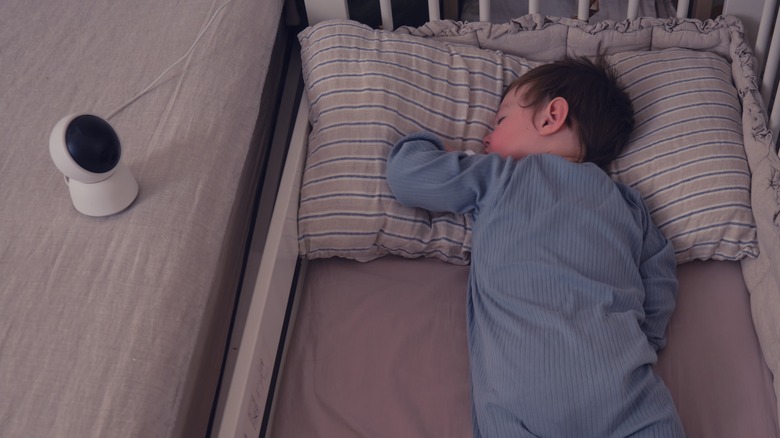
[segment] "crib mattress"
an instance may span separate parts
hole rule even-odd
[[[390,256],[364,263],[335,258],[310,261],[280,383],[272,427],[273,437],[324,436],[420,437],[439,436],[469,438],[472,433],[465,308],[468,267],[449,264],[433,259],[406,260]],[[668,329],[668,343],[660,355],[656,370],[671,389],[688,437],[780,436],[775,411],[776,401],[772,385],[772,377],[761,352],[751,318],[749,299],[738,262],[696,261],[678,266],[680,287],[678,303]]]
[[[128,210],[113,216],[93,219],[74,210],[64,179],[49,157],[48,138],[54,123],[71,112],[85,112],[105,116],[144,88],[185,53],[222,2],[195,0],[185,2],[76,0],[45,3],[9,0],[0,3],[0,217],[0,436],[9,437],[204,436],[215,394],[249,225],[253,195],[250,182],[258,179],[260,146],[252,141],[273,44],[279,24],[282,1],[233,0],[220,11],[190,54],[146,94],[110,120],[123,145],[123,160],[140,184],[140,194]]]

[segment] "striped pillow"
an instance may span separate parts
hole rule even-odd
[[[627,150],[611,164],[610,172],[613,178],[635,187],[642,195],[655,223],[673,244],[679,262],[697,259],[733,260],[757,254],[757,239],[750,201],[750,173],[743,146],[742,111],[737,91],[732,84],[731,64],[720,56],[707,52],[672,49],[658,52],[634,52],[612,55],[610,59],[634,104],[636,125]]]
[[[310,119],[312,126],[301,189],[298,220],[300,253],[309,258],[342,257],[365,261],[389,254],[408,257],[431,256],[456,264],[469,263],[471,236],[470,216],[432,213],[403,206],[394,199],[385,180],[385,162],[391,146],[404,135],[425,129],[438,135],[453,149],[482,150],[481,138],[489,131],[505,85],[537,64],[508,54],[408,35],[377,31],[353,22],[324,22],[299,34],[307,96],[311,104]],[[656,222],[677,248],[677,262],[711,258],[731,260],[756,255],[757,246],[748,193],[750,178],[741,143],[741,111],[734,88],[730,83],[729,64],[716,54],[671,49],[663,52],[633,52],[610,56],[636,105],[638,126],[627,151],[612,165],[612,176],[637,188],[645,197]]]
[[[426,130],[441,136],[451,147],[481,151],[482,138],[489,129],[505,85],[530,67],[524,60],[468,46],[449,47],[436,41],[372,30],[356,23],[336,22],[309,28],[299,35],[306,91],[311,105],[310,119],[312,126],[302,183],[298,220],[300,253],[310,258],[339,256],[364,261],[388,254],[410,257],[431,256],[456,264],[469,263],[471,239],[471,216],[432,213],[403,206],[395,200],[385,180],[386,159],[393,144],[408,133]]]

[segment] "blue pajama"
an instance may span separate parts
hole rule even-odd
[[[469,156],[445,151],[439,139],[429,133],[409,135],[394,146],[387,162],[387,180],[397,200],[408,206],[474,215],[473,241],[467,300],[468,348],[470,360],[475,437],[683,437],[684,433],[669,390],[651,368],[665,342],[665,330],[675,303],[677,286],[673,248],[652,222],[639,193],[613,180],[594,164],[575,164],[553,155],[533,155],[520,160],[504,159],[494,154]]]

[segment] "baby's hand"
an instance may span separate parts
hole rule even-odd
[[[466,149],[462,150],[455,149],[446,144],[444,146],[445,151],[450,152],[462,152],[469,156],[475,155],[478,154],[474,151]]]

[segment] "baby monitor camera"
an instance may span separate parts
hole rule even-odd
[[[99,117],[89,114],[73,114],[65,117],[55,124],[50,136],[49,146],[51,156],[57,168],[64,174],[74,206],[80,212],[89,216],[107,216],[123,211],[133,202],[138,193],[138,184],[128,168],[121,161],[121,148],[118,136],[108,122]]]
[[[77,113],[65,117],[56,123],[51,133],[49,143],[51,156],[56,166],[65,176],[73,204],[78,211],[88,216],[107,216],[123,211],[134,201],[138,193],[138,184],[129,170],[121,161],[121,147],[117,134],[106,120],[91,114]],[[124,103],[107,117],[109,119],[150,91],[170,70],[188,57],[222,9],[226,7],[232,0],[227,0],[217,8],[185,54],[165,70],[144,89]]]

